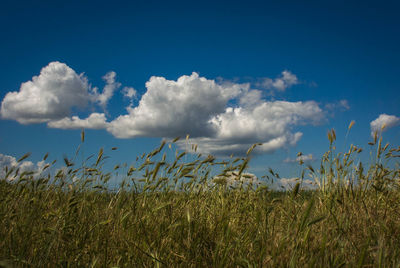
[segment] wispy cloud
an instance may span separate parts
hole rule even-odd
[[[297,76],[289,71],[286,70],[282,72],[280,76],[274,79],[268,78],[262,78],[256,85],[261,88],[266,89],[271,89],[283,92],[284,91],[294,85],[299,84],[299,80],[298,80]]]
[[[298,162],[296,163],[302,162],[307,163],[311,162],[315,160],[312,154],[307,154],[309,155],[302,155],[298,156],[294,159],[290,158],[287,158],[283,161],[286,163],[294,163]]]
[[[344,99],[342,99],[342,100],[330,103],[325,104],[325,110],[332,116],[333,116],[335,111],[346,111],[350,109],[351,108],[349,103],[348,100]]]
[[[122,92],[124,96],[125,97],[131,99],[136,97],[137,93],[137,91],[132,87],[124,87],[122,90]]]
[[[116,73],[113,71],[111,71],[102,77],[103,79],[106,83],[105,87],[103,89],[102,93],[98,93],[98,88],[95,87],[93,90],[95,95],[94,97],[95,99],[103,109],[106,109],[107,104],[110,99],[111,99],[113,95],[115,90],[119,88],[122,84],[118,82],[116,82]]]

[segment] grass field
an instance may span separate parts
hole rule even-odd
[[[76,165],[65,159],[66,168],[51,176],[34,177],[29,173],[19,174],[17,170],[11,168],[7,170],[6,178],[0,178],[0,263],[5,267],[277,267],[400,267],[400,171],[397,158],[400,149],[383,144],[382,139],[377,138],[369,145],[374,154],[374,161],[363,165],[356,160],[361,149],[351,146],[347,153],[335,153],[335,132],[331,131],[328,136],[330,141],[329,151],[323,156],[318,170],[304,165],[304,174],[293,188],[287,191],[276,191],[245,180],[249,157],[220,161],[208,155],[186,163],[182,154],[178,154],[170,164],[163,155],[164,144],[152,152],[140,158],[137,167],[127,168],[125,181],[117,190],[107,190],[107,182],[113,174],[101,171],[105,158],[102,150],[90,161]],[[301,182],[305,177],[313,179],[318,187],[314,190],[306,190]],[[228,178],[223,177],[229,172],[237,175],[238,183],[233,187]],[[216,167],[224,169],[221,176],[213,180],[211,171]],[[271,171],[270,178],[278,176]]]

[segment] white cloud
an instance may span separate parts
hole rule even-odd
[[[244,94],[243,95],[240,99],[239,101],[240,105],[245,106],[254,106],[260,104],[262,100],[262,92],[259,90],[250,90]]]
[[[102,77],[105,82],[106,82],[106,86],[103,89],[103,91],[100,95],[97,91],[99,90],[96,88],[94,88],[95,96],[96,101],[105,109],[108,102],[112,97],[114,93],[114,91],[120,87],[122,85],[118,82],[116,82],[116,73],[113,71],[111,71]]]
[[[232,154],[239,155],[243,155],[256,141],[253,136],[252,140],[235,141],[234,139],[220,138],[197,138],[191,139],[191,143],[198,145],[197,152],[207,154],[211,154],[219,156],[228,156]],[[291,133],[286,133],[281,136],[275,138],[271,138],[270,140],[263,142],[263,144],[256,147],[253,151],[255,153],[266,153],[275,151],[286,146],[293,146],[299,141],[302,136],[302,132],[297,132],[293,134]],[[185,141],[178,141],[177,143],[181,148],[185,147]]]
[[[131,99],[135,97],[136,97],[137,93],[137,91],[132,87],[124,87],[122,90],[122,92],[125,98],[126,97]]]
[[[211,136],[215,131],[208,122],[212,116],[217,115],[223,112],[228,101],[240,94],[243,89],[241,85],[234,84],[227,86],[223,85],[219,85],[213,80],[208,80],[198,75],[196,72],[189,76],[182,76],[176,81],[167,80],[162,77],[153,77],[146,83],[147,91],[142,97],[137,107],[133,108],[128,108],[129,114],[120,116],[115,120],[111,122],[108,130],[115,136],[119,138],[131,138],[141,136],[175,137],[176,136],[189,134],[192,136]]]
[[[50,128],[72,129],[79,128],[105,129],[118,138],[131,138],[143,136],[172,138],[189,134],[193,142],[197,144],[199,151],[218,155],[243,154],[253,143],[264,143],[253,152],[270,152],[283,147],[295,145],[303,135],[293,130],[296,125],[317,124],[324,120],[325,114],[315,101],[299,102],[277,101],[267,101],[263,99],[261,90],[250,89],[250,83],[241,84],[232,82],[217,82],[201,77],[196,73],[182,76],[175,81],[168,80],[163,77],[151,77],[146,84],[147,90],[135,108],[131,102],[127,109],[128,113],[119,116],[108,124],[104,113],[93,113],[85,119],[70,115],[71,107],[83,107],[89,103],[97,103],[105,109],[107,104],[121,84],[116,81],[116,72],[109,72],[103,78],[106,84],[101,94],[96,87],[91,89],[85,77],[78,74],[64,63],[52,62],[41,70],[40,75],[33,77],[31,81],[22,84],[19,92],[8,93],[2,102],[1,113],[3,118],[14,119],[21,123],[36,123],[47,122]],[[282,76],[274,79],[267,87],[283,90],[299,82],[297,77],[288,71],[283,71]],[[136,95],[136,89],[124,86],[121,93],[132,100]]]
[[[0,179],[1,179],[5,178],[6,174],[6,168],[7,166],[8,170],[12,169],[14,169],[7,179],[8,181],[12,181],[19,177],[22,173],[27,172],[35,172],[32,174],[34,177],[39,175],[43,170],[46,164],[45,161],[40,161],[35,164],[33,162],[29,161],[23,161],[18,163],[15,157],[7,155],[1,154],[0,152]],[[18,175],[14,174],[17,169],[19,169]]]
[[[273,79],[267,78],[263,78],[259,84],[257,85],[267,89],[275,89],[279,91],[284,91],[294,85],[299,84],[299,82],[297,76],[289,71],[285,70],[280,77]]]
[[[374,136],[374,133],[377,132],[378,134],[386,130],[399,124],[400,122],[400,118],[393,115],[381,114],[378,118],[374,120],[370,123],[371,131],[371,136]]]
[[[56,121],[52,121],[48,122],[47,126],[51,128],[70,129],[78,129],[82,128],[89,129],[104,129],[107,127],[108,123],[106,122],[106,118],[104,113],[92,113],[89,117],[85,119],[81,119],[77,116],[72,116],[72,118],[66,117],[62,119]]]
[[[63,63],[57,62],[52,62],[42,69],[39,76],[34,76],[32,80],[21,84],[19,91],[11,92],[7,93],[1,104],[1,114],[2,118],[15,120],[23,124],[47,122],[51,120],[60,119],[69,115],[72,107],[84,107],[90,99],[87,80],[83,74],[78,75],[75,71]]]
[[[228,107],[225,112],[214,117],[210,121],[218,130],[219,137],[226,138],[248,139],[249,136],[254,136],[260,139],[267,139],[275,137],[285,132],[288,125],[304,124],[310,122],[315,124],[319,122],[322,118],[320,114],[321,110],[316,103],[312,101],[304,102],[272,101],[268,102],[264,101],[257,106],[245,108],[241,107],[235,108]]]
[[[283,161],[286,163],[294,163],[299,162],[301,161],[306,163],[307,162],[311,162],[315,159],[314,158],[312,154],[307,154],[309,155],[301,155],[297,157],[295,158],[297,159],[294,159],[288,158]]]
[[[218,155],[243,154],[252,144],[260,142],[264,144],[255,148],[254,153],[271,152],[286,146],[292,146],[296,144],[302,136],[301,132],[292,133],[291,128],[296,125],[300,125],[309,123],[316,124],[323,119],[321,110],[315,102],[291,102],[281,101],[267,102],[263,101],[259,105],[252,107],[227,108],[225,112],[211,118],[209,122],[216,131],[214,135],[210,137],[201,137],[192,139],[193,143],[198,144],[198,151],[204,153],[212,153]]]
[[[299,132],[292,133],[291,128],[296,125],[309,124],[317,124],[324,118],[322,111],[315,101],[301,102],[274,101],[268,102],[261,99],[261,93],[256,90],[249,90],[249,84],[224,83],[220,85],[194,73],[190,76],[182,76],[176,81],[171,81],[161,77],[153,77],[146,84],[147,90],[136,108],[128,107],[129,114],[120,116],[108,125],[108,130],[115,136],[121,138],[129,138],[141,136],[174,137],[190,134],[192,143],[198,144],[198,151],[205,153],[211,153],[219,155],[228,155],[232,153],[243,153],[254,143],[263,142],[253,151],[260,152],[270,152],[286,146],[295,145],[303,134]],[[227,107],[229,101],[239,102],[240,107]],[[183,147],[185,142],[181,141],[179,145]]]

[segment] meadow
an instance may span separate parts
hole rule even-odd
[[[368,146],[372,153],[372,162],[362,164],[357,157],[362,150],[352,145],[347,152],[335,152],[335,130],[328,133],[330,147],[322,157],[317,169],[302,162],[303,172],[296,185],[286,191],[273,189],[266,184],[258,184],[248,178],[246,173],[255,144],[244,157],[219,160],[212,156],[199,156],[185,162],[185,152],[177,152],[171,162],[164,152],[169,143],[163,142],[160,147],[137,158],[136,164],[131,166],[116,166],[112,172],[105,172],[103,166],[107,159],[103,150],[82,162],[64,158],[65,167],[50,175],[38,176],[9,167],[0,182],[0,267],[400,267],[400,171],[398,159],[400,148],[385,144],[378,134]],[[117,188],[109,189],[108,184],[114,173],[124,174],[124,180]],[[267,181],[278,180],[280,176],[272,170],[263,178]],[[315,181],[315,189],[309,189],[302,183],[306,178]],[[213,170],[218,170],[219,176],[213,176]],[[23,161],[28,155],[18,160]]]

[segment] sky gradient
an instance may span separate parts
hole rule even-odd
[[[39,3],[2,1],[0,12],[0,27],[3,39],[0,43],[0,98],[1,102],[0,139],[1,165],[32,151],[30,160],[35,167],[47,151],[52,159],[61,160],[64,154],[72,155],[79,144],[81,128],[86,131],[85,152],[88,156],[104,146],[112,163],[132,162],[137,156],[158,146],[161,140],[189,134],[199,151],[205,154],[211,153],[221,157],[242,154],[254,143],[264,143],[255,150],[249,171],[261,177],[271,167],[287,179],[300,175],[294,159],[300,150],[315,165],[328,148],[327,131],[332,128],[336,130],[338,151],[344,151],[352,143],[365,149],[364,159],[369,160],[368,142],[371,138],[371,131],[378,130],[385,124],[384,141],[399,145],[400,89],[399,71],[400,53],[400,4],[396,1],[310,1],[306,3],[295,1],[221,1],[217,3],[205,1],[193,3],[173,1],[117,1],[112,3],[100,1],[43,1]],[[353,119],[355,124],[347,136],[348,125]],[[187,145],[182,142],[177,145],[184,150]]]

